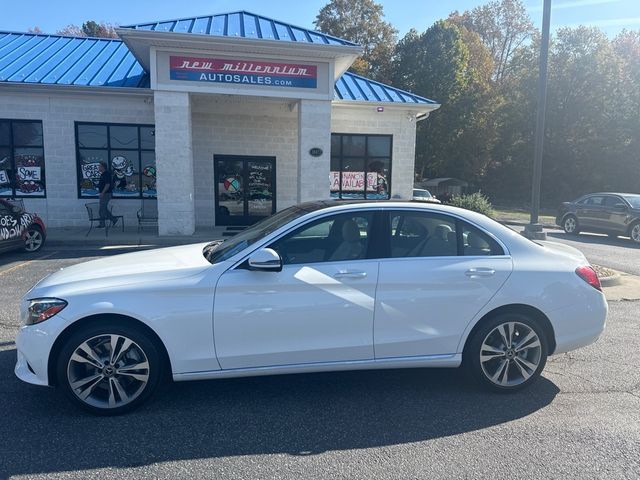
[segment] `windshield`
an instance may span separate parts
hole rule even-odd
[[[640,195],[623,195],[623,197],[626,201],[630,203],[633,208],[635,208],[640,209]]]
[[[203,249],[203,254],[207,260],[213,264],[227,260],[241,251],[270,234],[291,221],[308,213],[323,207],[324,205],[318,203],[316,204],[309,204],[290,207],[260,221],[237,235],[226,240],[217,240],[210,243]]]

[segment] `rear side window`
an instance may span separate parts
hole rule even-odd
[[[465,256],[479,256],[504,255],[504,251],[500,245],[492,238],[484,232],[477,228],[465,222],[458,222],[461,226],[462,254]]]
[[[481,256],[504,255],[504,250],[491,236],[474,226],[468,223],[449,216],[431,212],[407,211],[392,211],[389,215],[388,248],[388,257],[393,258],[423,257],[464,256]]]
[[[455,219],[442,215],[425,212],[408,211],[404,212],[392,212],[390,216],[390,258],[449,256],[457,256],[457,240]]]

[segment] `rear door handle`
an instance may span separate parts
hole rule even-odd
[[[341,278],[362,278],[366,277],[367,273],[363,271],[340,271],[335,274],[334,273],[334,278],[338,279]]]
[[[494,275],[495,274],[495,270],[490,268],[485,268],[479,267],[481,268],[472,268],[468,269],[465,273],[465,275],[472,278],[475,277],[490,277]]]

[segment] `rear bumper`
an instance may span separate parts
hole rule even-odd
[[[608,306],[604,294],[595,290],[587,302],[577,304],[554,311],[548,315],[554,328],[556,340],[556,347],[553,354],[565,353],[594,343],[600,336],[605,329]]]

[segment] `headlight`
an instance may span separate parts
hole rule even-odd
[[[33,325],[44,321],[55,315],[67,306],[67,302],[63,300],[55,298],[39,298],[30,300],[29,303],[27,317],[25,323],[28,325]]]

